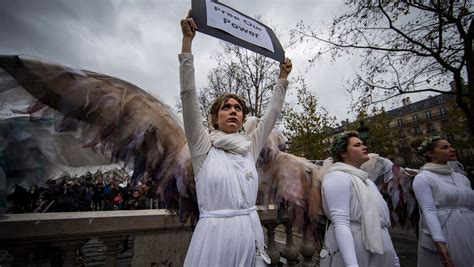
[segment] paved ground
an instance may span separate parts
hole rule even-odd
[[[410,231],[402,230],[399,228],[395,228],[389,232],[391,232],[392,240],[398,256],[400,260],[401,267],[416,267],[417,261],[417,240],[413,230]]]

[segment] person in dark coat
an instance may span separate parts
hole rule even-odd
[[[146,206],[145,199],[141,196],[139,191],[138,190],[134,190],[132,197],[126,206],[127,211],[128,210],[131,210],[146,209]]]
[[[99,178],[94,188],[93,196],[94,210],[98,211],[99,210],[103,210],[104,204],[104,194],[105,186],[103,180]]]

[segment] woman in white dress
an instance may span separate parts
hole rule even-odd
[[[187,18],[180,21],[183,35],[182,52],[179,56],[181,95],[185,130],[191,155],[195,179],[200,218],[195,229],[184,264],[186,266],[251,266],[255,264],[256,254],[264,250],[263,232],[255,206],[258,187],[258,179],[255,162],[281,111],[288,83],[287,78],[292,68],[291,62],[288,58],[280,66],[280,73],[268,107],[255,130],[249,135],[243,134],[242,127],[247,111],[244,101],[236,94],[226,94],[217,98],[211,106],[209,120],[213,130],[210,134],[203,126],[196,91],[193,60],[191,52],[192,41],[196,32],[196,27],[189,11]]]
[[[388,231],[390,220],[388,208],[382,196],[373,182],[368,178],[368,174],[360,169],[361,165],[369,159],[367,147],[362,142],[357,132],[345,132],[335,136],[331,148],[331,153],[335,163],[329,168],[327,173],[323,178],[322,186],[323,206],[325,212],[331,222],[325,236],[325,248],[322,252],[328,253],[321,253],[321,266],[374,266],[399,266],[399,262]]]
[[[418,244],[418,266],[447,266],[474,266],[474,192],[467,177],[452,170],[448,165],[448,161],[456,160],[455,150],[448,141],[438,136],[434,136],[426,139],[419,145],[417,151],[426,159],[426,164],[422,166],[421,171],[414,179],[413,186],[416,198],[421,209],[420,230]]]

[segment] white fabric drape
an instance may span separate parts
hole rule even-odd
[[[361,223],[362,227],[362,238],[366,249],[372,253],[383,254],[383,247],[381,229],[381,224],[379,216],[380,212],[375,200],[372,197],[368,190],[367,185],[368,174],[361,170],[350,165],[341,162],[337,162],[329,168],[328,173],[335,171],[341,171],[349,174],[353,177],[353,181],[355,192],[361,203],[362,209]]]

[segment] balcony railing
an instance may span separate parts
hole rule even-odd
[[[192,234],[192,228],[189,223],[183,225],[176,214],[161,210],[136,210],[134,211],[123,211],[55,213],[7,214],[0,218],[0,266],[62,266],[159,266],[163,265],[182,266]],[[293,233],[291,224],[287,217],[277,221],[277,211],[273,209],[264,210],[259,207],[258,212],[266,234],[267,251],[274,266],[283,261],[290,266],[300,264],[304,266],[315,266],[317,262],[316,249],[313,242]],[[97,256],[93,264],[84,253],[97,255],[102,253],[101,257]]]

